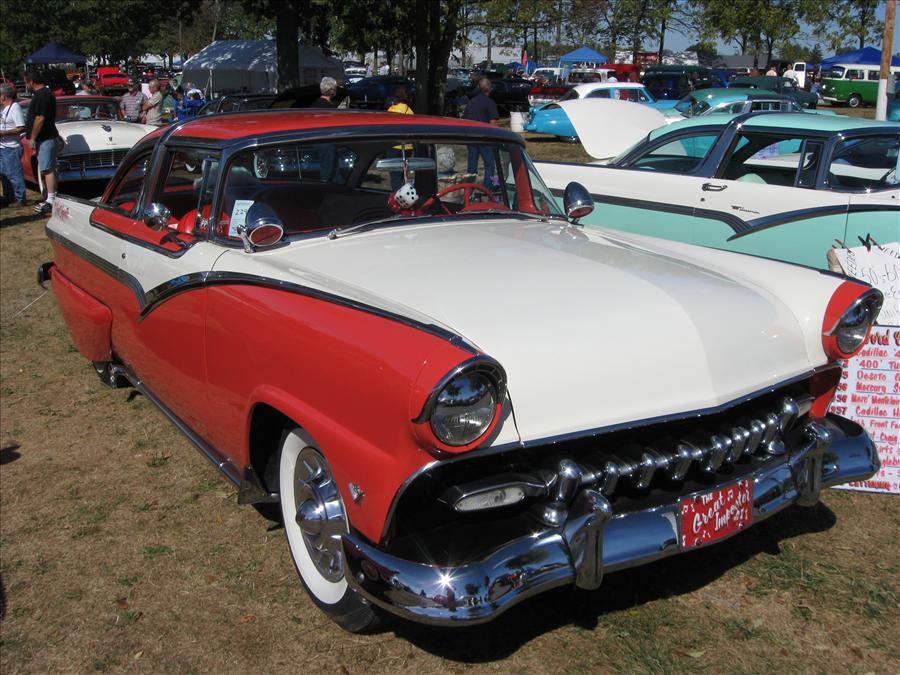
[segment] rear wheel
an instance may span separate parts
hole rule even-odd
[[[862,102],[861,97],[857,94],[852,94],[847,101],[848,106],[852,108],[857,108],[861,106]]]
[[[348,585],[344,576],[341,535],[348,531],[347,518],[339,490],[325,458],[310,437],[300,428],[285,429],[280,445],[279,468],[279,494],[284,527],[291,555],[303,585],[315,604],[344,629],[353,632],[366,632],[382,624],[382,616],[366,603]]]

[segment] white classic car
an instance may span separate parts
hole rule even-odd
[[[594,101],[593,106],[618,106],[621,134],[610,134],[605,126],[591,124],[592,114],[570,114],[584,146],[592,156],[606,158],[617,147],[634,142],[616,158],[600,160],[605,166],[556,163],[537,163],[541,176],[559,200],[571,180],[587,187],[597,207],[584,223],[767,257],[826,269],[828,251],[837,243],[852,246],[872,240],[882,244],[899,241],[900,232],[900,124],[831,115],[771,112],[696,117],[643,133],[635,113],[622,114],[622,102]]]
[[[137,123],[125,122],[122,118],[117,100],[111,97],[74,95],[56,97],[57,111],[56,122],[60,135],[65,144],[58,156],[58,175],[60,183],[90,180],[107,180],[113,176],[119,164],[134,144],[156,127]],[[37,168],[37,159],[27,142],[23,139],[24,150],[22,161],[25,178],[43,188]]]
[[[556,205],[515,134],[492,126],[437,117],[331,111],[276,110],[196,119],[155,131],[135,146],[98,203],[60,196],[47,227],[55,258],[39,270],[39,281],[51,283],[74,343],[108,385],[133,385],[153,402],[238,488],[239,502],[279,502],[290,552],[312,601],[348,630],[372,629],[389,611],[409,619],[445,625],[486,622],[530,595],[566,584],[593,590],[607,573],[722,541],[794,504],[813,505],[823,487],[868,477],[880,466],[873,444],[858,424],[825,412],[840,378],[840,361],[862,348],[882,298],[878,291],[835,275],[685,244],[577,225],[592,207],[584,188],[570,186],[564,199],[567,217]]]

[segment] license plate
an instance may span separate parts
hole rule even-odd
[[[749,526],[752,522],[752,484],[750,480],[740,480],[735,483],[706,493],[683,499],[679,503],[682,549],[696,548],[725,538]]]

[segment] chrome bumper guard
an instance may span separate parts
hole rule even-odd
[[[437,625],[467,625],[487,622],[518,602],[549,589],[573,583],[580,588],[596,589],[605,573],[636,566],[681,552],[678,529],[678,502],[638,511],[617,514],[600,491],[587,487],[580,490],[569,505],[565,519],[558,527],[508,542],[479,561],[458,567],[442,567],[405,560],[384,552],[353,534],[343,534],[345,576],[352,587],[369,602],[407,619]],[[820,489],[873,476],[881,466],[873,443],[861,426],[842,417],[830,416],[809,421],[803,426],[804,442],[797,449],[785,453],[779,462],[768,465],[747,476],[753,483],[753,525],[794,504],[810,506],[818,502]]]

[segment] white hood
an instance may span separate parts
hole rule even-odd
[[[117,149],[131,149],[144,135],[157,128],[153,126],[114,120],[86,120],[84,121],[67,121],[58,124],[58,129],[66,145],[61,155],[66,155]]]
[[[565,112],[575,129],[577,135],[587,153],[597,160],[614,158],[642,139],[651,131],[667,124],[667,118],[662,112],[643,104],[611,99],[582,99],[560,102],[560,106]]]
[[[768,291],[747,283],[743,284],[700,266],[624,243],[596,230],[533,222],[476,222],[385,229],[292,245],[282,250],[250,255],[230,251],[215,267],[310,283],[396,311],[404,311],[452,329],[505,366],[518,432],[524,441],[718,405],[807,371],[813,366],[796,316]]]

